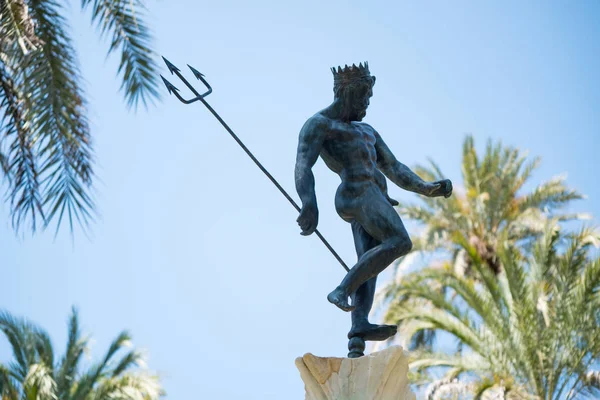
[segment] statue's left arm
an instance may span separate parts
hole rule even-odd
[[[375,147],[377,152],[377,163],[378,169],[382,172],[394,183],[398,186],[406,190],[430,197],[443,196],[447,198],[452,194],[452,184],[450,180],[443,180],[435,182],[427,182],[422,179],[405,165],[398,161],[379,134],[375,131],[376,141]]]

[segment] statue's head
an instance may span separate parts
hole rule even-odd
[[[340,67],[331,69],[334,76],[334,96],[336,100],[341,102],[346,119],[350,121],[361,121],[366,115],[366,111],[369,104],[369,99],[372,95],[372,89],[375,83],[376,77],[370,75],[367,62],[361,63],[357,67],[354,63],[350,68],[347,64],[343,69]]]

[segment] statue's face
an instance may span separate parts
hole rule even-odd
[[[348,113],[351,121],[361,121],[366,115],[366,111],[370,103],[370,98],[373,94],[373,86],[375,82],[375,77],[371,77],[372,79],[365,82],[354,87],[347,93],[348,97],[346,105],[349,108]]]

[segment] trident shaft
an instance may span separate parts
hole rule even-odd
[[[271,174],[266,169],[250,151],[214,109],[210,106],[204,98],[212,92],[212,88],[204,78],[204,75],[189,65],[188,66],[196,78],[202,82],[208,89],[205,93],[201,94],[184,78],[179,69],[164,57],[163,58],[170,72],[178,76],[192,92],[196,97],[187,100],[182,97],[177,88],[161,75],[161,77],[167,88],[170,94],[174,94],[183,104],[190,104],[200,100],[206,107],[224,127],[227,131],[259,168],[279,190],[298,212],[302,210]],[[349,269],[342,259],[318,230],[314,232],[347,272]]]

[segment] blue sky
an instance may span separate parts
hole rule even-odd
[[[293,360],[305,353],[345,356],[350,317],[325,301],[327,295],[343,278],[343,270],[315,237],[300,237],[295,211],[238,147],[208,111],[197,104],[186,107],[170,96],[146,111],[128,112],[118,91],[115,56],[105,60],[106,45],[89,25],[90,17],[74,7],[68,11],[86,82],[97,160],[97,198],[101,219],[94,225],[91,240],[77,232],[73,243],[65,229],[55,240],[51,232],[17,239],[11,229],[6,205],[0,206],[0,251],[2,255],[0,307],[46,326],[60,351],[66,338],[66,321],[71,305],[79,306],[84,329],[97,339],[92,354],[98,358],[119,330],[130,329],[136,345],[149,351],[149,366],[162,374],[169,398],[222,399],[303,399],[303,386]],[[597,173],[600,139],[600,3],[593,1],[468,2],[226,1],[148,2],[148,21],[155,31],[157,50],[183,69],[187,62],[205,74],[215,90],[208,100],[294,198],[293,172],[298,131],[307,118],[330,103],[333,95],[330,66],[367,60],[377,80],[366,121],[376,127],[398,158],[409,166],[433,158],[456,184],[460,184],[460,150],[466,133],[474,134],[480,149],[489,137],[518,147],[544,159],[533,181],[538,182],[568,172],[568,184],[589,196],[572,209],[600,215],[600,186]],[[350,227],[336,216],[332,200],[339,180],[319,162],[315,169],[321,215],[319,228],[348,263],[355,261]],[[417,196],[391,186],[392,197],[417,201]],[[9,358],[8,344],[0,339],[0,361]]]

